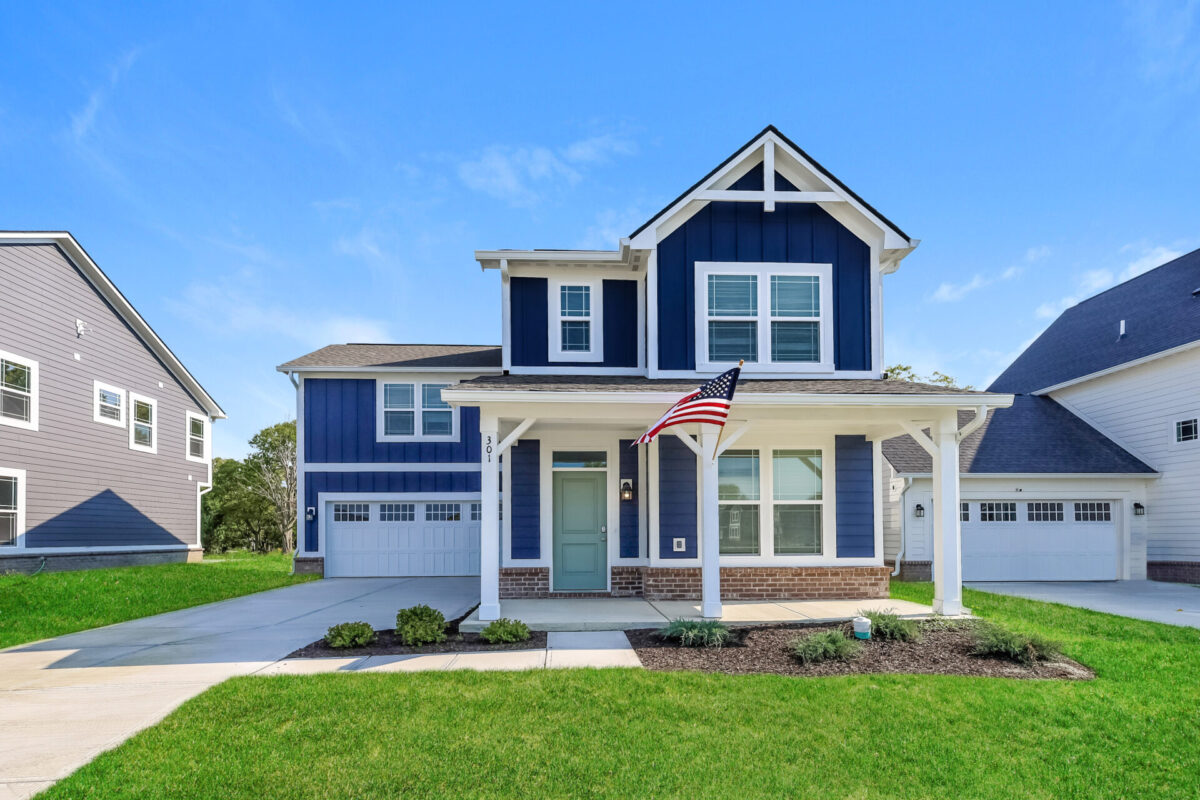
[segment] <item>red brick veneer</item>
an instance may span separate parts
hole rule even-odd
[[[1147,579],[1158,581],[1200,584],[1200,562],[1183,562],[1149,561],[1147,565]]]
[[[889,591],[889,568],[885,566],[864,567],[721,567],[721,597],[725,600],[828,599],[852,599],[887,598]],[[644,577],[644,596],[650,600],[699,599],[701,594],[701,568],[647,568]]]
[[[545,567],[510,567],[499,569],[499,599],[534,598],[543,598],[549,594],[549,569]]]

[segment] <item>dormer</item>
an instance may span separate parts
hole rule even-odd
[[[666,378],[714,375],[744,359],[743,377],[784,378],[879,378],[883,373],[881,280],[918,244],[773,127],[768,127],[634,232],[614,251],[480,251],[475,254],[482,267],[500,269],[504,296],[504,368],[513,373],[584,374],[632,374]]]

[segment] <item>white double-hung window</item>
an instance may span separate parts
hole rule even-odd
[[[377,385],[377,441],[453,441],[458,439],[458,412],[442,399],[441,392],[450,384],[430,382],[406,382],[378,380]]]
[[[38,430],[38,363],[29,359],[0,350],[0,424],[30,430]]]
[[[696,262],[696,339],[697,369],[701,371],[721,371],[743,359],[746,363],[745,370],[755,372],[833,372],[832,319],[832,266],[827,264],[750,263]]]
[[[118,427],[125,427],[126,401],[126,392],[121,388],[98,381],[93,381],[93,417],[94,421]]]
[[[209,418],[191,411],[185,411],[185,425],[186,447],[185,458],[190,461],[205,463],[208,461],[210,450]]]
[[[24,533],[25,523],[25,471],[0,467],[0,549],[19,547]]]
[[[603,360],[602,290],[602,280],[584,280],[550,279],[548,283],[548,360],[562,362],[598,362]]]
[[[138,395],[130,391],[129,396],[130,413],[129,448],[133,450],[151,453],[157,453],[157,431],[158,423],[157,404],[156,400]]]

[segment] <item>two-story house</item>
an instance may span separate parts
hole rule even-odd
[[[503,326],[501,347],[337,344],[278,367],[297,383],[303,531],[296,566],[328,575],[480,575],[481,620],[498,618],[505,598],[609,595],[701,600],[705,617],[720,616],[722,599],[859,598],[886,596],[888,575],[883,546],[883,441],[908,431],[933,460],[931,496],[933,531],[935,607],[945,614],[962,610],[958,519],[958,444],[978,423],[957,424],[960,409],[982,424],[989,409],[1008,406],[1013,397],[883,379],[882,312],[884,280],[918,244],[773,127],[766,128],[610,251],[479,250],[474,257],[500,290]],[[673,428],[647,446],[632,443],[671,403],[741,360],[746,362],[727,426],[696,425]]]
[[[211,422],[225,416],[217,404],[68,232],[0,232],[0,434],[0,572],[66,569],[200,559],[200,495],[210,486]]]

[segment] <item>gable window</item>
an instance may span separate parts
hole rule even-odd
[[[451,441],[457,438],[458,412],[442,399],[441,392],[451,384],[444,383],[395,382],[378,381],[378,407],[377,428],[379,441]]]
[[[746,370],[757,372],[832,372],[832,327],[828,310],[831,306],[832,265],[819,264],[696,262],[696,309],[697,369],[704,371],[722,370],[742,359],[747,363]]]
[[[548,280],[548,360],[553,361],[565,361],[598,362],[603,360],[602,308],[602,282],[598,280],[553,280]]]
[[[1175,441],[1179,443],[1194,441],[1200,438],[1200,421],[1196,418],[1192,418],[1175,422]]]
[[[93,381],[93,391],[94,421],[118,427],[125,427],[126,394],[123,389],[97,381]]]
[[[24,514],[25,510],[24,495],[25,472],[21,470],[0,468],[0,549],[18,547],[24,531]]]
[[[189,461],[207,462],[209,455],[209,430],[208,419],[194,412],[188,411],[185,416],[186,428],[185,432],[187,444],[186,457]]]
[[[140,396],[129,392],[129,402],[131,414],[130,422],[129,445],[130,449],[151,453],[157,453],[157,401],[152,399]]]
[[[38,415],[37,401],[38,367],[37,362],[12,354],[0,351],[0,424],[37,431]]]

